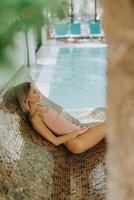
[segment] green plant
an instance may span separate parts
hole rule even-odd
[[[6,54],[7,47],[12,45],[13,43],[13,38],[16,32],[23,30],[24,31],[28,30],[31,27],[36,26],[37,28],[45,24],[47,25],[51,23],[51,21],[52,21],[57,18],[62,19],[66,17],[67,9],[68,11],[69,1],[67,0],[1,0],[0,5],[0,66],[3,66],[4,63],[8,61],[7,52]]]

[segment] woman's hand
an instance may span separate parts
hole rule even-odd
[[[74,132],[69,133],[71,134],[71,139],[75,138],[76,137],[82,133],[89,129],[89,127],[81,127],[83,128],[79,128],[81,129]]]
[[[78,131],[78,135],[88,130],[90,128],[88,127],[83,127]]]
[[[83,133],[89,129],[91,127],[82,127],[79,132],[79,134]]]

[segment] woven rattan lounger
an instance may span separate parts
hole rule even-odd
[[[81,154],[73,154],[66,149],[64,145],[61,145],[57,147],[53,145],[48,141],[47,141],[32,128],[28,122],[26,117],[21,110],[16,99],[8,92],[7,92],[10,87],[18,83],[32,79],[30,78],[27,67],[23,66],[1,91],[0,106],[0,199],[5,200],[101,200],[105,199],[106,183],[105,152],[106,154],[106,141],[104,139],[94,147],[87,151]],[[85,116],[91,119],[100,119],[100,122],[104,115],[103,109],[96,109]],[[61,107],[45,97],[43,102],[49,104],[59,111],[60,111]],[[84,118],[84,116],[77,119],[65,112],[64,112],[66,116],[76,124],[81,123],[80,120]]]

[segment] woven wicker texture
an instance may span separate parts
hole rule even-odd
[[[87,151],[81,154],[74,154],[68,151],[64,145],[56,147],[37,133],[31,126],[23,112],[22,112],[16,99],[9,93],[6,93],[8,89],[18,83],[17,80],[21,80],[25,81],[30,78],[23,73],[21,73],[22,68],[17,75],[18,79],[14,77],[5,87],[1,92],[0,111],[0,199],[7,200],[31,200],[29,199],[38,200],[100,200],[105,199],[106,185],[106,171],[105,164],[106,142],[104,139],[94,147]],[[80,125],[88,123],[88,118],[91,125],[91,119],[98,121],[104,121],[105,119],[104,109],[95,109],[84,115],[77,116],[77,119],[70,115],[65,111],[63,111],[68,119],[75,123]],[[52,106],[60,112],[63,109],[45,97],[44,98],[44,103]]]

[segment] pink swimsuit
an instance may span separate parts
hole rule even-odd
[[[60,114],[55,111],[55,110],[50,107],[49,107],[48,111],[44,114],[43,121],[49,129],[50,129],[57,135],[63,135],[68,133],[71,132],[78,130],[82,129],[78,126],[73,124],[66,119],[62,114],[61,112]]]

